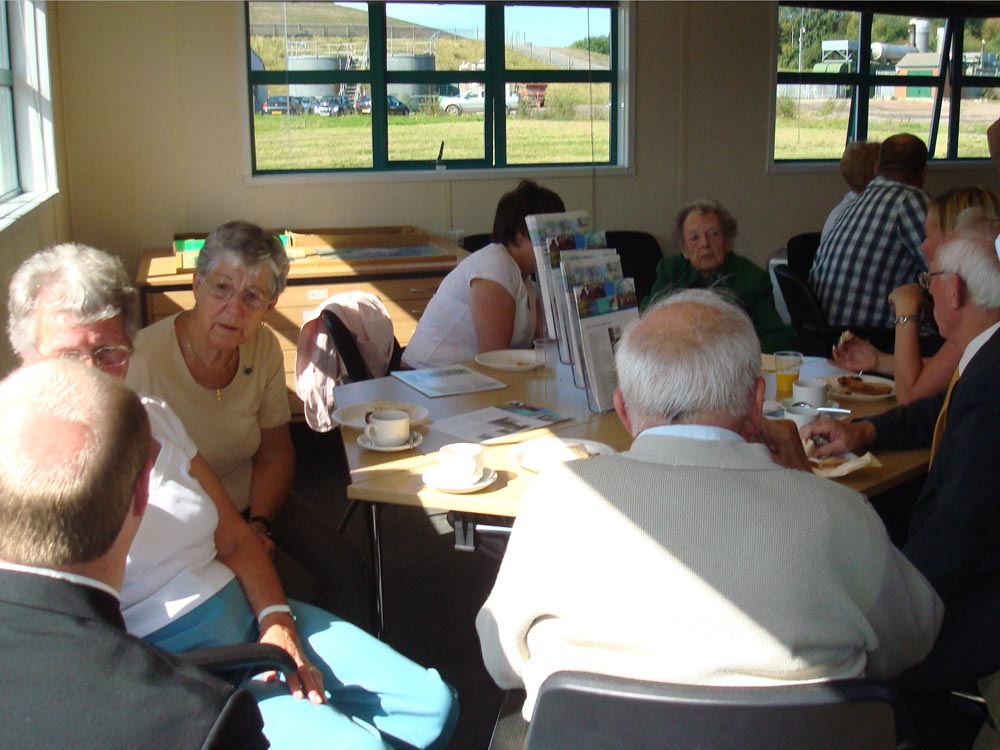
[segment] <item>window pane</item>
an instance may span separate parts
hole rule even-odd
[[[986,130],[990,124],[1000,118],[1000,89],[987,89],[982,92],[983,96],[976,99],[964,98],[961,104],[960,129],[958,144],[958,157],[963,158],[990,158],[986,138]]]
[[[945,23],[944,19],[915,18],[911,16],[902,16],[875,14],[872,25],[872,72],[881,75],[931,76],[939,74],[941,51],[944,41]]]
[[[517,115],[507,119],[507,164],[570,163],[608,163],[610,159],[610,84],[552,83],[545,90],[545,107],[533,107],[524,102],[519,107]]]
[[[0,90],[0,196],[6,196],[19,190],[19,179],[17,171],[17,162],[14,133],[12,89],[3,86]]]
[[[386,8],[387,22],[387,70],[392,71],[447,71],[466,70],[485,59],[485,10],[483,5],[434,4],[428,3],[387,3]]]
[[[255,114],[254,119],[254,131],[257,170],[291,170],[349,168],[369,168],[373,165],[371,119],[369,115],[353,114],[346,116],[296,116]]]
[[[1000,76],[1000,67],[998,67],[998,55],[1000,55],[1000,18],[971,18],[965,20],[964,26],[965,32],[963,50],[963,67],[965,75],[974,76]]]
[[[879,91],[892,88],[895,97],[873,98],[869,105],[868,139],[881,141],[890,136],[899,133],[908,133],[919,136],[929,147],[934,98],[937,92],[936,88],[879,87]],[[944,159],[947,154],[950,106],[946,98],[943,103],[933,158]]]
[[[860,13],[836,10],[823,10],[781,6],[778,13],[779,31],[777,38],[777,71],[788,72],[845,73],[858,71],[858,48]]]
[[[437,84],[393,84],[388,87],[390,94],[410,103],[411,115],[407,117],[390,117],[388,123],[389,161],[435,161],[444,141],[443,160],[467,159],[485,160],[485,136],[484,99],[481,85],[450,82]]]
[[[369,70],[368,17],[366,5],[358,3],[302,2],[251,2],[249,8],[251,57],[256,56],[261,67],[251,69],[273,71],[312,71]]]
[[[775,160],[792,159],[816,160],[821,159],[840,159],[846,144],[853,91],[852,87],[833,85],[779,84],[777,92],[774,139],[774,156]]]
[[[611,9],[606,8],[575,8],[571,7],[515,6],[504,10],[506,69],[609,70],[610,52]]]

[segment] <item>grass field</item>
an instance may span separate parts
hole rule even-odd
[[[360,115],[337,117],[256,115],[254,121],[258,170],[284,170],[370,168],[372,164],[371,117]],[[591,145],[591,122],[587,119],[564,120],[514,116],[507,119],[508,163],[559,163],[607,161],[609,152],[609,128],[605,113],[604,119],[595,119]],[[455,117],[416,114],[406,117],[390,117],[388,133],[390,159],[394,161],[432,161],[436,158],[441,141],[445,140],[445,159],[482,159],[484,154],[484,116],[466,115]]]

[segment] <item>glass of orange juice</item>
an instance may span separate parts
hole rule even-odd
[[[799,377],[803,357],[802,353],[793,351],[780,351],[774,353],[774,358],[776,377],[776,389],[778,394],[790,395],[792,391],[792,385]]]

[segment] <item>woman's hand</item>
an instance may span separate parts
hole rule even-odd
[[[276,547],[269,535],[269,531],[262,524],[255,522],[250,522],[250,527],[255,533],[256,539],[262,546],[269,558],[273,559]]]
[[[308,697],[309,701],[315,704],[325,703],[325,696],[323,688],[322,675],[318,668],[306,660],[291,616],[284,613],[274,613],[265,617],[261,627],[260,643],[278,646],[287,652],[294,660],[298,668],[295,673],[285,675],[290,692],[297,699]],[[270,682],[277,679],[276,672],[270,672],[264,675],[264,680]]]
[[[835,365],[844,369],[853,371],[878,370],[879,352],[873,345],[863,339],[851,335],[842,337],[834,347],[832,353],[832,359]]]
[[[909,316],[919,314],[923,306],[925,298],[921,289],[918,284],[907,284],[896,288],[890,294],[888,298],[895,310],[896,316]]]

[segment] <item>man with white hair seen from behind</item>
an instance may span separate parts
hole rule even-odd
[[[1000,616],[1000,506],[995,472],[1000,464],[1000,398],[996,395],[1000,374],[1000,265],[997,236],[1000,222],[974,218],[943,239],[932,259],[931,269],[919,279],[934,299],[934,315],[942,335],[964,353],[949,391],[899,407],[873,419],[848,423],[824,419],[803,428],[803,437],[821,436],[831,442],[816,449],[819,456],[849,451],[906,449],[931,446],[932,459],[927,478],[911,509],[904,554],[926,577],[944,601],[946,610],[941,632],[928,659],[901,677],[900,683],[904,693],[920,695],[921,710],[912,712],[928,748],[960,748],[967,745],[958,736],[965,724],[952,722],[948,693],[953,690],[974,690],[977,680],[1000,670],[1000,645],[994,635]]]
[[[0,681],[0,747],[200,748],[266,748],[261,719],[252,697],[126,634],[118,603],[128,551],[146,508],[151,457],[149,420],[137,397],[121,383],[74,362],[52,361],[21,369],[0,383],[0,660],[5,665]]]
[[[589,671],[654,681],[710,685],[772,685],[862,676],[889,677],[922,659],[930,648],[942,617],[940,600],[923,578],[890,543],[881,522],[862,496],[838,484],[776,464],[761,418],[764,390],[757,337],[747,314],[709,290],[689,290],[665,298],[624,331],[616,352],[619,386],[615,396],[616,412],[635,440],[625,453],[568,463],[543,472],[525,494],[493,592],[476,618],[485,665],[501,688],[526,687],[525,717],[530,719],[539,684],[555,670]],[[793,449],[803,451],[792,429]]]

